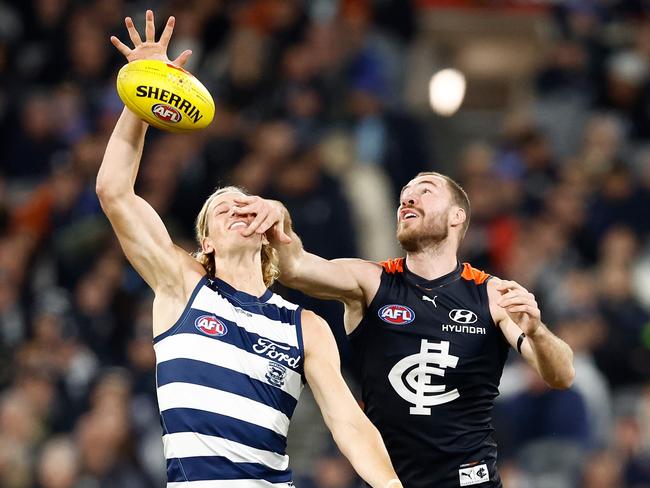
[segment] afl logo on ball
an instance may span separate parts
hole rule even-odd
[[[405,325],[411,323],[415,317],[413,310],[406,306],[394,304],[390,304],[382,307],[378,312],[379,316],[384,322],[395,325]]]
[[[198,317],[195,321],[195,327],[201,332],[207,335],[212,336],[222,336],[227,333],[227,329],[226,325],[215,317],[210,315],[205,315]]]
[[[172,123],[177,123],[181,121],[182,116],[179,110],[172,106],[167,104],[159,103],[152,106],[151,110],[154,115],[159,119],[165,122]]]

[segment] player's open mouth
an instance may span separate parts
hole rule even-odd
[[[230,230],[234,230],[232,229],[247,227],[247,225],[248,225],[246,221],[235,221],[227,228]]]
[[[412,210],[402,210],[400,213],[400,220],[404,221],[407,220],[413,219],[419,217],[419,214]]]

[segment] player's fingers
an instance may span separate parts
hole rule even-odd
[[[142,42],[141,38],[135,26],[131,17],[125,17],[125,23],[127,30],[129,36],[135,47],[139,46]]]
[[[528,297],[513,297],[503,300],[499,304],[502,308],[506,308],[513,305],[527,305],[533,307],[537,307],[537,303],[535,300]]]
[[[146,11],[145,34],[145,38],[146,42],[155,42],[155,28],[153,10],[148,10]]]
[[[502,280],[500,285],[497,290],[519,289],[528,292],[524,287],[515,281],[511,280]]]
[[[507,312],[512,313],[526,313],[530,315],[534,315],[533,310],[530,306],[526,305],[511,305],[513,306],[506,307]]]
[[[267,213],[261,213],[257,215],[249,225],[241,234],[245,236],[249,236],[255,233],[258,228],[267,217]]]
[[[233,201],[236,203],[241,204],[250,204],[256,201],[256,198],[253,196],[243,195],[238,196],[234,197]]]
[[[173,62],[173,64],[182,68],[185,65],[192,54],[192,50],[184,50]]]
[[[525,295],[523,291],[519,290],[513,290],[511,289],[501,294],[499,302],[500,305],[505,300],[511,298],[521,297]]]
[[[170,16],[161,35],[159,42],[163,47],[167,48],[171,38],[173,31],[175,23],[175,18],[172,16]]]
[[[111,35],[110,39],[111,43],[118,49],[118,51],[126,57],[131,53],[131,49],[120,41],[117,37]]]
[[[259,209],[255,204],[245,204],[238,206],[234,206],[231,210],[233,214],[239,215],[250,214],[257,214]]]
[[[267,215],[267,216],[260,224],[257,228],[255,232],[259,234],[263,234],[267,232],[277,221],[272,215]]]

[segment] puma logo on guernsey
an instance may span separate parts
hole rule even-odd
[[[159,101],[168,103],[184,113],[196,123],[200,120],[203,116],[197,108],[192,103],[176,94],[166,90],[151,86],[139,85],[136,89],[136,96],[139,97],[152,98]]]
[[[297,368],[301,357],[292,357],[284,351],[289,351],[291,347],[278,344],[268,339],[262,338],[258,338],[257,344],[253,345],[253,349],[256,353],[263,354],[270,359],[276,361],[285,363],[292,368]]]
[[[446,324],[442,324],[442,332],[453,332],[475,334],[486,334],[486,329],[483,327],[470,326],[464,325]]]

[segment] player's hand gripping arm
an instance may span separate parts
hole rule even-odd
[[[341,375],[338,351],[332,334],[327,323],[313,312],[303,311],[302,324],[305,352],[305,375],[322,413],[324,420],[341,452],[346,456],[358,474],[374,488],[398,488],[402,486],[398,480],[380,434],[359,407]]]
[[[573,363],[573,353],[570,347],[563,341],[552,333],[541,321],[541,313],[533,294],[516,282],[496,279],[488,281],[488,291],[491,311],[495,321],[499,326],[512,347],[518,349],[523,357],[535,369],[551,388],[565,389],[572,385],[575,374]]]
[[[142,153],[147,125],[125,108],[119,119],[109,140],[96,182],[96,190],[103,209],[110,221],[128,259],[139,273],[154,290],[163,285],[167,278],[174,274],[178,265],[177,252],[160,218],[149,204],[134,193],[134,185]],[[146,11],[146,41],[142,41],[130,18],[125,19],[127,29],[135,49],[130,49],[114,36],[111,41],[129,62],[140,59],[160,59],[169,62],[166,53],[167,47],[173,31],[174,18],[170,17],[159,41],[155,42],[155,35],[153,11]],[[173,62],[180,66],[184,65],[191,53],[186,50]]]
[[[255,232],[266,235],[279,254],[280,282],[317,298],[339,300],[349,304],[365,303],[369,295],[373,295],[378,285],[381,268],[378,264],[358,259],[341,259],[327,260],[304,250],[300,239],[293,230],[289,213],[280,202],[263,199],[259,197],[242,197],[238,202],[241,206],[236,211],[240,213],[251,213],[257,216],[243,235],[250,235]]]

